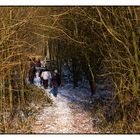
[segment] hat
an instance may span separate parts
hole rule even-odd
[[[58,70],[56,69],[55,68],[54,73],[58,73]]]

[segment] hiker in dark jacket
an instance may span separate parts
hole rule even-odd
[[[52,89],[52,93],[56,98],[58,93],[58,88],[60,85],[61,84],[60,75],[59,75],[57,70],[55,70],[52,76],[51,83]]]
[[[35,68],[37,73],[40,73],[41,69],[41,63],[40,59],[38,59],[35,64]]]
[[[37,67],[41,67],[41,63],[40,59],[38,59],[35,65]]]

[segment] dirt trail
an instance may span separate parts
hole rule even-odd
[[[76,96],[76,94],[74,94],[79,92],[79,90],[72,90],[63,89],[59,90],[61,93],[62,94],[59,93],[57,97],[53,97],[52,96],[54,103],[52,106],[48,107],[44,107],[44,108],[41,112],[36,118],[37,120],[33,126],[32,131],[34,133],[98,133],[96,132],[98,131],[94,130],[92,122],[93,117],[90,111],[87,110],[89,102],[88,97],[86,99],[84,103],[82,99],[83,98],[85,98],[85,96]],[[87,107],[86,105],[87,103]]]

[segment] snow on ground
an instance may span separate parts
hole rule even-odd
[[[54,102],[52,106],[46,107],[44,107],[40,114],[36,116],[36,121],[32,128],[32,133],[98,133],[93,127],[93,120],[92,107],[90,104],[90,92],[86,89],[84,88],[82,89],[78,88],[74,89],[73,90],[72,85],[68,84],[65,86],[60,88],[58,96],[56,98],[51,95],[52,98]]]

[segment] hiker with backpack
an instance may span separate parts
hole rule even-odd
[[[48,70],[46,66],[43,70],[42,68],[41,77],[44,89],[47,89],[48,87],[48,83],[51,78],[51,71],[50,73],[49,68]]]
[[[52,75],[51,82],[52,90],[51,91],[54,96],[57,97],[58,91],[58,87],[60,86],[61,82],[60,75],[58,74],[58,70],[54,70],[54,73]]]

